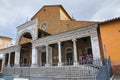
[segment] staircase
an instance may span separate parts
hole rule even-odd
[[[56,66],[51,66],[47,67],[43,66],[35,68],[29,67],[24,67],[20,68],[22,67],[16,68],[4,68],[4,74],[7,75],[19,75],[21,77],[25,78],[29,78],[31,80],[96,80],[96,76],[98,73],[99,69],[97,68],[86,65],[79,65],[77,66],[64,66],[60,67]]]
[[[120,75],[115,75],[112,80],[120,80]]]

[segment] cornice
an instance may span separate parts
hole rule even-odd
[[[17,27],[17,31],[19,31],[28,27],[34,24],[38,25],[37,24],[37,19],[36,19],[29,21]]]
[[[18,51],[20,48],[20,46],[16,45],[14,46],[13,46],[0,50],[0,53],[8,53]]]
[[[58,42],[59,40],[61,42],[74,39],[76,38],[80,38],[93,35],[93,34],[97,34],[97,24],[92,25],[88,26],[73,30],[62,33],[55,35],[50,36],[43,38],[42,38],[32,41],[33,45],[37,47],[40,46],[47,44],[53,44]]]

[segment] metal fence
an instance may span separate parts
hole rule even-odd
[[[105,64],[99,68],[99,71],[96,77],[97,79],[98,80],[109,80],[112,75],[112,68],[110,60],[110,57],[109,57],[105,59]]]

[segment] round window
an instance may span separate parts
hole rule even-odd
[[[47,24],[45,23],[43,23],[40,28],[41,30],[45,31],[47,27]]]

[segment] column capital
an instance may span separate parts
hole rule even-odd
[[[61,41],[58,41],[57,44],[61,44]]]
[[[48,45],[50,44],[45,44],[46,47],[50,46]]]
[[[32,45],[32,49],[36,49],[36,46]]]
[[[7,56],[6,55],[6,53],[3,53],[3,57]]]
[[[75,38],[73,39],[71,40],[73,41],[77,41],[77,39]]]
[[[21,46],[19,45],[16,46],[16,51],[14,52],[20,52]]]

